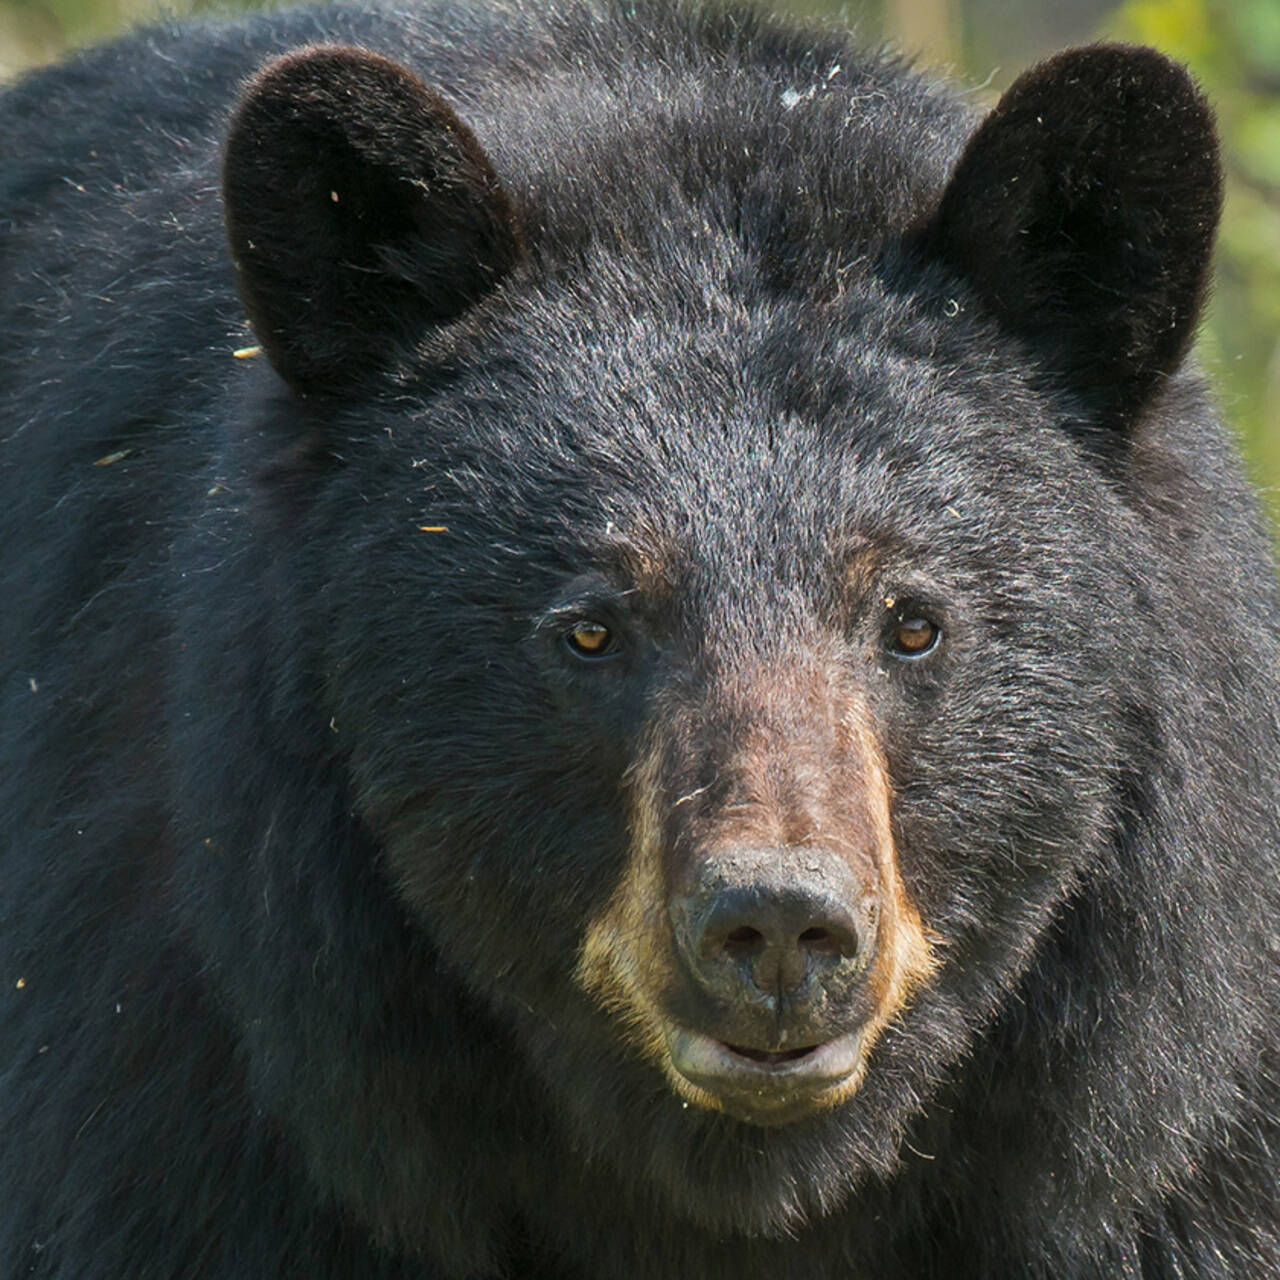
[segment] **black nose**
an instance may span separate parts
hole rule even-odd
[[[671,914],[677,945],[694,978],[709,994],[730,1001],[806,1004],[846,986],[864,970],[874,949],[876,909],[874,880],[868,873],[856,873],[847,860],[827,850],[789,848],[735,851],[717,855],[700,865],[692,891],[673,900]]]

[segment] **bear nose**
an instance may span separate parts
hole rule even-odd
[[[805,891],[805,886],[791,886],[781,897],[751,886],[718,894],[707,913],[696,949],[703,969],[732,968],[764,994],[775,998],[791,994],[813,975],[833,970],[858,956],[860,949],[857,923],[843,904],[829,900],[826,894]]]
[[[738,851],[710,859],[700,867],[692,891],[673,900],[670,913],[677,945],[691,973],[708,994],[729,1001],[808,1004],[837,984],[842,987],[865,968],[875,944],[875,900],[866,883],[837,854],[805,848]]]

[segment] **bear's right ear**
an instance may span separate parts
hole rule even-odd
[[[1078,393],[1101,424],[1120,430],[1146,402],[1161,378],[1174,370],[1192,339],[1206,287],[1221,198],[1221,180],[1213,114],[1186,70],[1150,48],[1100,44],[1066,52],[1028,71],[1012,85],[972,138],[920,243],[970,285],[987,308],[1037,353],[1044,368]]]
[[[223,188],[228,233],[239,292],[262,346],[281,375],[298,391],[339,390],[383,355],[397,335],[411,338],[425,326],[450,321],[485,294],[519,259],[523,243],[510,203],[488,159],[471,133],[444,101],[409,70],[366,50],[336,46],[308,48],[270,62],[248,85],[232,117],[223,164]]]

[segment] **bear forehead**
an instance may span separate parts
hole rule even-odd
[[[989,346],[973,351],[954,335],[937,331],[914,303],[880,305],[881,284],[871,279],[850,285],[845,297],[819,309],[752,298],[689,270],[638,286],[643,312],[618,305],[610,283],[599,276],[522,293],[509,313],[483,332],[469,356],[452,349],[453,371],[446,390],[438,393],[429,367],[417,388],[424,402],[409,415],[419,470],[482,511],[554,487],[557,501],[539,507],[554,513],[594,507],[621,519],[635,509],[652,511],[655,527],[696,509],[704,531],[774,516],[813,526],[829,524],[869,505],[889,515],[897,506],[939,508],[967,490],[989,489],[1009,467],[1035,475],[1050,458],[1069,462],[1062,475],[1078,473],[1044,403],[1028,391],[1012,358],[1003,373]],[[1022,505],[1024,488],[1000,497],[1010,511]],[[981,360],[983,377],[971,378],[969,366]]]
[[[594,64],[541,69],[517,103],[504,83],[481,80],[464,88],[468,118],[515,201],[532,250],[552,261],[570,259],[587,245],[603,243],[633,257],[653,254],[670,262],[673,244],[726,233],[758,255],[775,285],[808,279],[827,254],[841,259],[846,269],[886,235],[903,232],[935,202],[974,119],[970,113],[927,83],[903,80],[899,66],[844,46],[796,50],[767,62],[753,49],[748,63],[704,49],[628,50],[624,45]]]

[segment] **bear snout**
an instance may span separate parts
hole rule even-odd
[[[728,1022],[743,1022],[742,1037],[748,1044],[757,1037],[750,1030],[765,1014],[771,1027],[797,1030],[832,1007],[844,1007],[876,952],[877,888],[875,868],[868,858],[853,864],[830,850],[807,846],[723,849],[699,862],[690,885],[670,902],[672,935],[682,967],[695,990],[719,1010],[728,1010]]]

